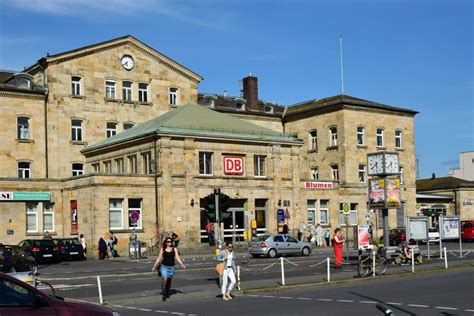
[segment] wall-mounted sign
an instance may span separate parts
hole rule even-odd
[[[450,217],[440,216],[440,226],[441,238],[444,239],[459,239],[460,237],[460,222],[459,217]]]
[[[50,201],[51,199],[51,194],[48,192],[0,192],[0,201]]]
[[[463,201],[463,205],[474,205],[474,199],[466,199]]]
[[[71,200],[70,203],[71,224],[71,234],[77,234],[78,232],[78,214],[77,201],[75,200]]]
[[[310,189],[332,189],[334,188],[334,184],[331,182],[312,181],[306,181],[304,185],[305,188]]]
[[[14,230],[12,229],[7,229],[7,235],[13,235],[14,234]]]
[[[278,233],[282,233],[283,231],[283,227],[285,223],[285,213],[283,209],[278,209],[277,212],[277,229]]]
[[[223,156],[224,162],[224,174],[229,175],[243,175],[244,173],[244,157],[242,156]]]

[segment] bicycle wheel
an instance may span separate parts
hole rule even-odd
[[[384,275],[388,267],[388,260],[383,256],[379,256],[376,258],[376,262],[375,271],[377,275]]]
[[[367,276],[371,271],[371,266],[370,257],[368,257],[364,259],[359,261],[358,268],[358,273],[359,277],[363,278]]]

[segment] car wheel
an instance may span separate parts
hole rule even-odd
[[[277,252],[276,250],[272,248],[272,250],[271,248],[268,252],[268,256],[271,258],[275,258],[277,256]]]
[[[304,256],[308,256],[310,253],[310,249],[308,247],[304,247],[302,250],[301,254]]]

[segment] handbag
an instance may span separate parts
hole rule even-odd
[[[224,262],[220,262],[216,264],[215,271],[218,275],[222,276],[224,271]]]
[[[161,263],[160,263],[157,268],[157,273],[158,277],[162,277],[161,270]]]

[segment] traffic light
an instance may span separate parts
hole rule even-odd
[[[218,188],[215,192],[209,195],[204,198],[207,202],[207,206],[203,207],[206,209],[208,218],[212,222],[217,222],[216,213],[215,202],[217,193],[218,197],[219,213],[220,221],[230,218],[231,213],[227,212],[230,205],[230,197],[222,193]]]

